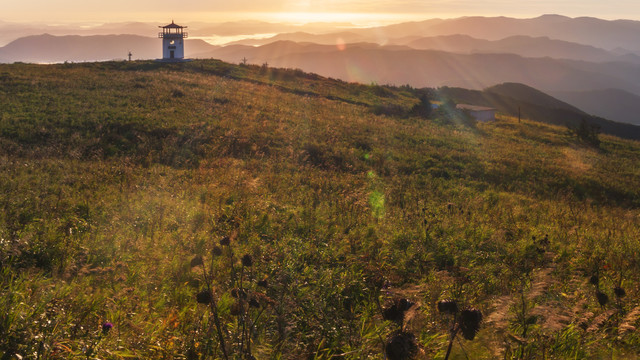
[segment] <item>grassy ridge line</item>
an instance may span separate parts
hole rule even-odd
[[[357,357],[382,358],[380,339],[392,334],[396,325],[383,321],[376,304],[402,295],[421,305],[407,328],[416,334],[427,357],[443,356],[449,323],[434,310],[435,301],[449,296],[490,314],[498,307],[494,297],[518,298],[528,278],[537,281],[541,272],[551,284],[531,292],[532,304],[548,310],[572,309],[560,328],[545,317],[538,318],[522,340],[517,308],[499,309],[505,313],[501,324],[486,324],[474,342],[464,342],[467,352],[486,359],[511,352],[513,358],[530,358],[542,353],[559,358],[631,357],[638,353],[638,336],[633,331],[617,337],[615,318],[602,317],[617,306],[601,309],[585,279],[597,270],[606,293],[622,278],[627,294],[617,315],[637,305],[640,256],[637,243],[639,143],[603,135],[602,150],[585,147],[559,127],[508,118],[473,128],[437,112],[429,119],[372,115],[370,108],[319,97],[304,97],[255,83],[201,74],[177,67],[144,69],[155,64],[122,64],[112,63],[48,67],[8,66],[0,70],[13,84],[0,88],[2,144],[0,183],[2,267],[0,307],[0,349],[19,353],[86,357],[89,347],[101,358],[223,356],[212,335],[208,310],[195,302],[195,295],[204,288],[201,269],[188,265],[197,253],[213,264],[220,317],[232,339],[241,324],[233,309],[238,300],[231,295],[242,255],[251,254],[255,262],[246,274],[247,288],[274,301],[267,304],[252,340],[255,357],[322,358],[344,353]],[[373,104],[405,98],[400,88],[377,97],[375,87],[293,77],[285,85],[346,96]],[[203,65],[260,76],[260,70],[206,61]],[[232,246],[216,259],[211,254],[221,236],[230,236]],[[116,330],[98,341],[102,321],[114,322]],[[389,283],[388,292],[376,292],[371,284],[380,277]],[[537,240],[547,235],[551,243],[540,256]],[[267,290],[254,285],[265,277],[270,281]],[[595,331],[580,331],[582,322]]]

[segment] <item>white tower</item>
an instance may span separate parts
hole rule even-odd
[[[188,27],[175,24],[172,19],[172,23],[168,25],[159,27],[163,29],[158,35],[159,38],[163,39],[163,60],[168,61],[181,61],[184,57],[184,39],[188,37],[188,33],[182,30]]]

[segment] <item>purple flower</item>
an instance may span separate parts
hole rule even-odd
[[[113,324],[109,322],[106,322],[102,324],[102,331],[105,335],[113,328]]]

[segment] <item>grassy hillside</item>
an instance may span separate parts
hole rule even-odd
[[[584,121],[597,127],[600,132],[628,139],[640,140],[640,126],[628,123],[616,122],[588,114],[573,106],[528,86],[517,83],[505,83],[487,88],[481,91],[456,88],[443,87],[438,90],[441,97],[448,98],[460,103],[467,103],[494,107],[500,112],[516,117],[520,113],[522,117],[542,122],[576,128]],[[632,107],[624,109],[633,112]]]
[[[454,341],[451,358],[491,359],[576,358],[636,358],[640,350],[637,328],[640,320],[640,227],[640,143],[602,135],[599,150],[585,145],[563,128],[504,116],[489,124],[474,124],[459,113],[437,112],[419,117],[419,90],[352,84],[295,71],[231,65],[211,60],[180,64],[143,62],[53,65],[0,65],[0,353],[5,358],[195,359],[216,358],[385,358],[396,359],[401,349],[420,358],[444,358],[449,342],[452,316],[438,312],[436,301],[454,298],[460,308],[473,307],[481,310],[484,320],[475,339]],[[610,300],[601,306],[589,278]]]

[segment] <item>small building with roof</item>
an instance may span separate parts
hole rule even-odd
[[[457,104],[455,108],[464,111],[468,113],[477,121],[482,122],[494,121],[495,117],[496,109],[489,107],[478,106],[466,104]]]
[[[184,39],[188,38],[188,33],[183,30],[188,27],[177,25],[172,19],[172,23],[165,26],[158,26],[163,29],[157,36],[162,39],[163,57],[162,61],[182,61],[184,58]]]

